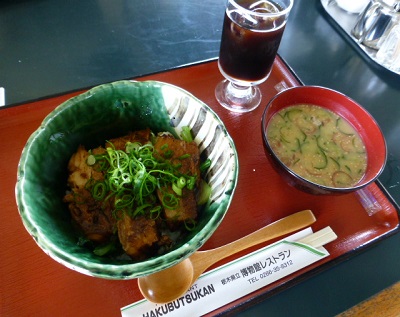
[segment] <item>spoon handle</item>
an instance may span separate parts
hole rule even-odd
[[[303,210],[276,221],[242,238],[220,247],[205,251],[198,251],[191,256],[190,259],[193,264],[194,272],[192,282],[196,281],[201,274],[209,267],[213,264],[224,258],[256,245],[267,241],[293,232],[306,227],[317,221],[311,210]]]

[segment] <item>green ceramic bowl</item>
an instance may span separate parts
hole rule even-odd
[[[150,274],[178,263],[201,247],[217,228],[226,214],[236,187],[238,175],[238,159],[236,149],[221,120],[208,106],[183,89],[165,83],[150,81],[145,82],[119,81],[96,87],[63,103],[46,117],[39,128],[32,134],[23,150],[18,169],[18,178],[16,186],[16,198],[21,218],[27,230],[42,250],[58,262],[74,270],[92,276],[111,279],[129,279]],[[67,175],[67,162],[80,143],[89,148],[102,144],[105,140],[125,134],[130,131],[148,127],[155,132],[168,131],[178,136],[183,126],[190,126],[203,156],[211,159],[212,164],[206,177],[212,188],[211,203],[202,211],[197,228],[189,235],[185,241],[166,254],[140,262],[125,260],[113,260],[94,255],[91,251],[77,244],[77,233],[73,228],[67,206],[61,201],[66,191]]]

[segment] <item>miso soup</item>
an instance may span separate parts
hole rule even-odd
[[[299,104],[281,110],[272,117],[267,130],[267,139],[274,152],[283,163],[295,173],[312,182],[329,187],[351,187],[359,182],[365,174],[367,163],[366,150],[361,138],[354,128],[344,119],[331,111],[315,105]]]

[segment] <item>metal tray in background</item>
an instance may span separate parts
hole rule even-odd
[[[377,64],[389,71],[396,74],[400,75],[400,72],[395,71],[380,63],[376,58],[377,50],[369,48],[358,41],[351,33],[352,28],[355,26],[358,16],[358,14],[348,12],[340,8],[337,4],[335,0],[321,0],[321,4],[326,12],[331,18],[339,27],[338,29],[347,37],[349,37],[356,45],[359,49],[364,54]]]

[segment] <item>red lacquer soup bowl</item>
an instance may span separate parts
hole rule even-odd
[[[342,194],[354,191],[363,188],[375,180],[381,173],[385,165],[387,157],[387,149],[385,140],[382,131],[373,117],[360,105],[352,99],[341,93],[327,88],[315,86],[298,86],[282,91],[272,98],[264,110],[262,118],[262,133],[265,151],[269,160],[278,173],[291,185],[299,189],[312,194]],[[315,105],[331,111],[343,118],[357,131],[364,144],[367,157],[367,164],[365,173],[361,179],[355,185],[344,187],[337,187],[318,184],[307,179],[297,174],[284,163],[275,153],[267,136],[268,126],[273,116],[282,109],[299,104]]]

